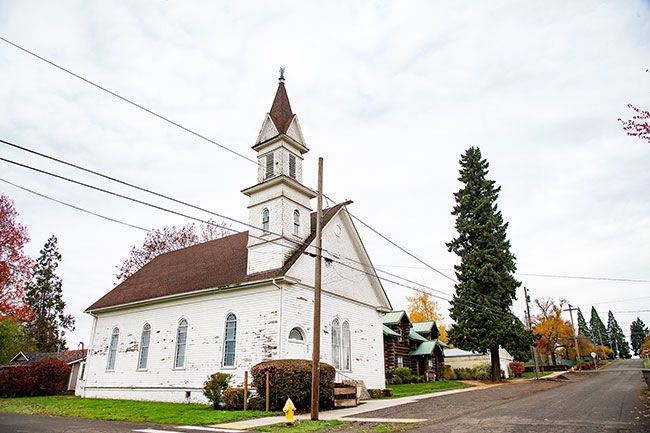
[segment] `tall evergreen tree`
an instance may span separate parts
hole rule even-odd
[[[592,338],[590,330],[584,317],[579,307],[578,310],[578,334],[586,337],[590,339]]]
[[[635,356],[639,356],[640,352],[640,348],[644,341],[645,337],[649,331],[642,320],[638,318],[634,321],[633,321],[630,327],[631,335],[631,339],[632,349]]]
[[[607,331],[611,344],[611,348],[614,352],[615,357],[626,359],[631,357],[629,345],[622,330],[618,324],[611,310],[608,313]]]
[[[611,347],[608,336],[606,327],[600,318],[595,308],[592,306],[590,322],[590,331],[592,336],[592,340],[595,344],[599,345],[603,345]]]
[[[500,189],[492,180],[487,179],[489,163],[481,156],[480,148],[470,147],[461,157],[460,180],[464,186],[455,194],[456,202],[452,212],[456,219],[457,237],[447,244],[448,250],[460,256],[460,264],[455,266],[457,280],[456,292],[451,303],[450,317],[456,322],[449,332],[450,343],[463,349],[491,353],[491,380],[500,380],[499,345],[517,351],[533,342],[531,334],[524,329],[522,322],[511,313],[512,302],[516,297],[516,289],[522,284],[513,277],[516,268],[514,255],[510,251],[510,244],[506,236],[507,225],[496,203]]]
[[[57,248],[57,237],[51,236],[42,250],[36,264],[32,282],[28,285],[25,299],[34,315],[26,325],[26,334],[33,340],[38,351],[52,352],[66,349],[65,330],[74,330],[74,320],[72,316],[64,313],[65,304],[62,298],[62,281],[56,274],[56,270],[62,257]]]

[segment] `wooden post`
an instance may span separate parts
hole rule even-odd
[[[322,254],[322,217],[323,195],[323,159],[321,156],[318,161],[318,180],[316,226],[316,247],[314,293],[313,324],[312,331],[313,335],[312,354],[312,372],[311,395],[311,420],[315,421],[319,419],[319,403],[320,377],[319,366],[320,360],[321,296],[321,276]]]
[[[248,371],[244,371],[244,395],[243,410],[246,411],[248,407]]]
[[[532,327],[529,306],[529,298],[528,293],[526,287],[524,287],[525,299],[526,302],[527,320],[528,329],[531,330]],[[534,361],[535,371],[535,377],[538,381],[539,379],[539,370],[535,347],[531,346],[531,353],[533,357]]]
[[[574,325],[573,316],[572,312],[578,308],[573,308],[571,304],[569,304],[569,308],[564,310],[565,311],[569,311],[570,313],[571,322],[572,328],[574,331],[574,341],[576,349],[576,365],[578,370],[581,370],[581,358],[579,349],[578,338],[577,336],[579,331],[577,333],[575,330]]]
[[[267,370],[265,373],[265,398],[266,396],[265,402],[265,406],[266,412],[270,412],[270,406],[269,387],[269,373]]]

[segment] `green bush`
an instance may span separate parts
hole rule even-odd
[[[405,367],[401,367],[394,370],[395,375],[393,379],[393,383],[397,385],[396,379],[400,379],[400,383],[413,383],[418,379],[413,374],[409,368]]]
[[[490,378],[491,367],[488,363],[471,368],[458,368],[453,370],[458,380],[489,380]]]
[[[271,410],[282,410],[287,398],[291,398],[298,411],[305,411],[309,409],[311,404],[311,361],[299,359],[267,360],[252,367],[251,372],[253,379],[253,385],[256,389],[259,396],[265,398],[265,373],[269,371],[269,397]],[[319,405],[321,409],[329,409],[334,407],[334,389],[335,369],[328,364],[320,363],[320,392]]]
[[[232,377],[230,374],[216,373],[209,376],[208,379],[204,382],[203,393],[208,400],[212,403],[214,409],[218,409],[218,408],[222,401],[224,392],[228,386],[229,382]]]
[[[372,389],[368,389],[368,393],[369,393],[371,399],[378,399],[383,397],[382,389],[378,389],[374,388]]]
[[[389,388],[382,390],[382,394],[384,398],[389,398],[393,396],[393,390]]]
[[[402,384],[402,379],[398,376],[394,376],[391,382],[391,384],[397,385]]]
[[[260,396],[254,396],[249,398],[248,404],[248,408],[249,410],[260,411],[264,411],[265,409],[265,398]]]
[[[456,374],[453,368],[449,365],[445,364],[443,368],[442,379],[445,380],[456,380],[457,378]]]
[[[227,409],[236,410],[243,410],[244,404],[244,388],[237,388],[227,387],[223,394],[223,399],[224,405]]]

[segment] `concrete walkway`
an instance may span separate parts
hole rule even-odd
[[[458,389],[391,399],[371,400],[363,401],[356,407],[341,409],[329,410],[320,412],[319,420],[326,420],[355,421],[395,423],[411,423],[425,421],[427,419],[370,419],[366,418],[362,419],[355,419],[354,415],[392,407],[414,402],[425,399],[445,396],[459,393],[468,392],[499,386],[499,384],[491,385],[482,385],[468,388]],[[230,423],[219,424],[210,426],[211,427],[226,429],[242,430],[253,429],[257,427],[285,422],[285,416],[273,416],[246,420]],[[310,419],[310,414],[301,414],[294,417],[298,420],[306,420]]]

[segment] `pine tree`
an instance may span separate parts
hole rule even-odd
[[[456,202],[452,213],[456,218],[455,228],[458,234],[446,247],[460,257],[460,264],[455,266],[458,282],[455,287],[456,292],[451,302],[450,316],[455,322],[449,333],[450,343],[463,349],[491,353],[491,380],[500,380],[499,345],[515,353],[533,342],[531,334],[525,330],[521,321],[511,313],[512,302],[516,297],[516,289],[522,284],[513,277],[516,268],[514,255],[510,251],[510,243],[506,236],[507,225],[496,203],[500,189],[494,181],[486,179],[489,165],[477,147],[470,147],[461,158],[460,180],[464,186],[455,194]]]
[[[642,320],[638,318],[630,325],[632,349],[635,356],[640,356],[640,348],[644,341],[645,337],[649,331]]]
[[[611,310],[608,313],[608,319],[607,330],[610,341],[612,346],[611,348],[614,352],[615,357],[627,359],[631,357],[630,350],[629,346],[625,337],[622,330],[618,324]]]
[[[599,345],[603,345],[611,347],[610,344],[606,328],[594,307],[592,306],[590,322],[590,331],[592,336],[592,340],[595,344]]]
[[[26,301],[34,315],[26,325],[26,334],[33,340],[38,351],[51,352],[66,349],[65,330],[74,330],[74,320],[72,316],[64,314],[65,303],[62,298],[62,282],[55,272],[62,258],[57,248],[57,237],[51,236],[41,251],[35,267],[33,279],[27,288]]]
[[[584,317],[579,307],[578,310],[578,334],[587,337],[588,339],[592,338],[590,330]]]

